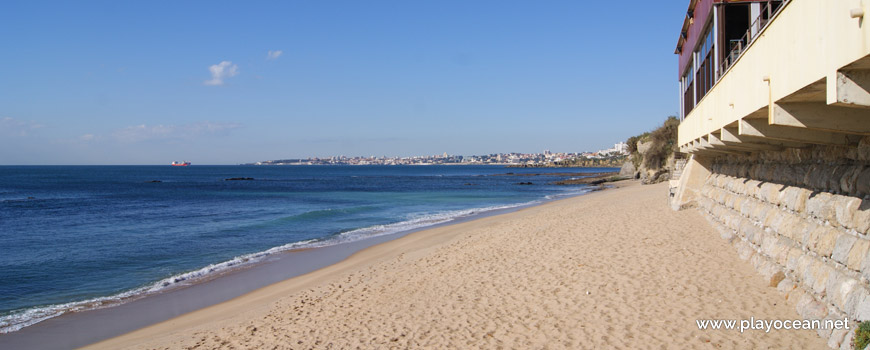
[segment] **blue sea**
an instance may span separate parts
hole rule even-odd
[[[586,186],[558,186],[551,183],[570,176],[496,176],[508,173],[577,172],[610,171],[614,169],[521,169],[496,166],[161,166],[0,166],[0,333],[8,333],[66,312],[110,306],[201,280],[228,270],[256,263],[273,254],[299,248],[326,246],[435,225],[496,210],[524,206],[588,191]],[[225,181],[229,178],[248,178],[252,180]]]

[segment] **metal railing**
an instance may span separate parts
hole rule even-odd
[[[776,14],[778,14],[791,0],[785,0],[774,10],[772,7],[773,2],[768,2],[764,4],[757,18],[751,24],[743,36],[739,39],[730,40],[727,54],[723,57],[723,61],[720,66],[716,79],[718,81],[739,58],[741,55],[760,34],[766,27]]]

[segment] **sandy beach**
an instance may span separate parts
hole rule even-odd
[[[146,328],[86,347],[92,349],[213,349],[502,348],[506,349],[553,348],[581,349],[606,348],[706,349],[725,348],[827,348],[815,331],[780,330],[776,331],[698,330],[696,319],[800,319],[794,308],[725,242],[695,210],[675,212],[667,207],[667,184],[644,186],[629,181],[616,188],[463,223],[422,231],[360,251],[342,262]]]

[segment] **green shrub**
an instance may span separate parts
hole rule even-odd
[[[865,321],[860,323],[858,328],[855,331],[855,335],[853,338],[854,349],[862,350],[867,347],[870,343],[870,321]]]
[[[663,167],[668,157],[675,151],[679,121],[675,116],[669,116],[662,126],[650,133],[649,138],[652,143],[649,150],[644,155],[644,166],[649,169],[659,169]]]

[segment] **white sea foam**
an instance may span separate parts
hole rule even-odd
[[[212,264],[196,270],[175,275],[145,286],[114,295],[67,303],[44,306],[15,311],[10,314],[0,317],[0,334],[13,332],[57,316],[70,312],[104,308],[119,305],[149,295],[166,291],[172,288],[194,283],[223,272],[258,262],[271,255],[297,249],[322,247],[351,242],[373,237],[404,232],[449,222],[455,220],[493,211],[509,209],[532,205],[556,198],[580,194],[587,192],[583,190],[578,192],[567,192],[563,194],[545,196],[545,200],[536,200],[523,203],[415,215],[403,221],[391,224],[379,225],[356,229],[323,239],[316,239],[290,243],[263,251],[239,256],[224,262]]]

